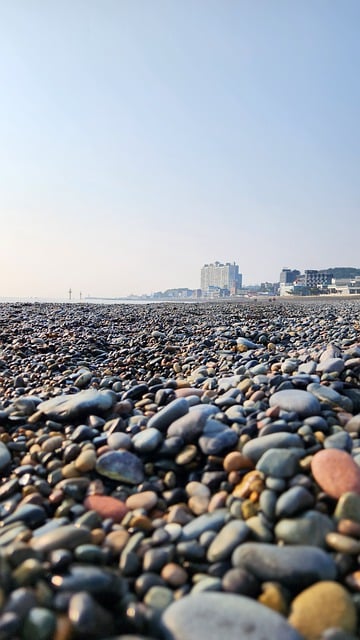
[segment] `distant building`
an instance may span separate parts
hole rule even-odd
[[[219,262],[205,264],[201,270],[201,289],[204,295],[208,295],[215,292],[215,289],[224,292],[217,295],[235,295],[242,287],[242,275],[239,271],[239,266],[235,262],[223,264]]]
[[[317,270],[309,269],[305,271],[305,286],[311,288],[322,287],[330,285],[332,281],[333,274],[325,270]]]
[[[280,295],[309,295],[315,292],[313,291],[318,289],[318,292],[327,293],[332,282],[333,274],[326,270],[307,269],[302,275],[299,270],[291,270],[287,268],[283,268],[280,274]]]
[[[296,269],[283,268],[280,274],[280,284],[284,284],[286,285],[293,284],[300,275],[300,271]]]

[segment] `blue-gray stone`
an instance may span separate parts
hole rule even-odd
[[[340,373],[344,370],[345,366],[344,360],[342,358],[334,357],[328,357],[317,364],[316,371],[323,373],[330,373],[335,372]]]
[[[105,453],[98,458],[96,466],[96,471],[101,475],[117,481],[123,482],[134,485],[139,484],[144,480],[144,474],[143,465],[140,459],[135,455],[125,450],[120,450],[118,451],[111,451]]]
[[[176,436],[181,437],[186,444],[196,441],[202,433],[207,420],[210,415],[217,411],[217,408],[211,405],[199,405],[192,407],[189,412],[176,420],[169,426],[167,433],[168,437]]]
[[[173,603],[161,614],[161,630],[166,640],[218,640],[222,638],[229,640],[263,640],[267,639],[286,640],[303,640],[296,630],[290,626],[284,617],[276,612],[252,599],[245,596],[223,593],[204,592],[196,594],[191,594]]]
[[[7,516],[4,520],[4,524],[10,524],[16,522],[21,522],[25,524],[30,528],[37,528],[45,522],[47,518],[47,514],[44,508],[38,505],[32,504],[23,504],[16,509],[11,515]]]
[[[305,417],[313,415],[317,415],[320,413],[321,409],[319,401],[313,395],[307,391],[295,389],[286,389],[274,393],[270,398],[270,407],[277,406],[287,411],[294,411],[301,417]]]
[[[245,542],[235,549],[232,556],[233,567],[240,567],[246,569],[262,582],[269,581],[276,581],[291,589],[301,590],[320,580],[335,580],[337,573],[336,565],[332,557],[323,550],[309,545],[289,546],[277,546],[273,544]]]
[[[163,433],[165,433],[170,425],[172,423],[179,418],[188,413],[189,409],[189,404],[185,398],[177,398],[164,407],[159,410],[155,415],[151,417],[147,424],[149,428],[153,428],[157,429]]]
[[[77,418],[82,415],[101,414],[106,413],[115,404],[117,397],[115,393],[110,390],[103,390],[99,391],[94,389],[87,389],[74,394],[64,394],[50,399],[40,403],[36,409],[50,419],[62,422],[66,422]]]
[[[149,453],[155,451],[161,444],[163,440],[163,437],[161,433],[158,429],[149,427],[143,430],[133,436],[132,441],[134,448],[136,452],[145,453]]]
[[[261,492],[259,502],[260,510],[265,516],[269,522],[272,522],[275,516],[275,511],[278,497],[275,491],[268,488]]]
[[[58,527],[30,540],[30,546],[37,551],[43,552],[45,553],[60,548],[73,549],[79,545],[89,543],[91,542],[91,533],[89,529],[70,524]]]
[[[103,637],[108,634],[111,635],[114,631],[113,622],[111,614],[94,599],[90,594],[85,591],[81,591],[72,596],[69,603],[68,616],[72,627],[76,633],[84,637],[91,637],[98,636],[100,628]]]
[[[211,513],[205,513],[195,518],[184,526],[183,529],[181,539],[186,541],[198,538],[204,531],[211,530],[218,531],[224,524],[229,516],[229,513],[227,509],[218,509]]]
[[[273,448],[267,450],[258,461],[255,468],[266,475],[282,478],[288,478],[294,475],[298,469],[298,458],[291,450],[283,449],[277,449]]]
[[[202,434],[199,439],[199,444],[200,448],[205,455],[217,455],[228,450],[236,445],[238,441],[238,435],[231,429],[219,421],[214,419],[209,418],[205,424]]]
[[[54,575],[51,581],[54,588],[61,591],[69,591],[71,592],[86,591],[93,594],[100,594],[104,592],[110,592],[115,583],[115,578],[114,574],[104,568],[88,565],[77,564],[72,566],[66,574],[62,575]]]
[[[263,454],[270,448],[281,449],[286,449],[291,447],[295,448],[304,449],[303,440],[296,434],[287,433],[278,433],[261,436],[258,437],[245,443],[242,451],[244,455],[250,458],[256,464]]]
[[[283,493],[278,499],[276,506],[276,515],[278,518],[289,517],[299,513],[300,512],[313,506],[315,501],[314,496],[305,488],[301,486],[294,486]]]
[[[323,445],[325,449],[333,448],[349,452],[350,453],[353,447],[353,440],[348,432],[343,430],[331,435],[327,437],[324,441]]]
[[[309,511],[296,518],[285,518],[279,521],[275,528],[275,535],[277,540],[289,545],[306,545],[326,548],[326,535],[335,530],[335,525],[332,519],[322,513],[315,511]]]
[[[240,520],[232,520],[224,525],[217,535],[215,537],[208,548],[207,555],[208,562],[217,562],[228,558],[236,547],[239,544],[249,537],[251,532],[246,523]]]
[[[321,402],[328,405],[332,408],[340,408],[352,413],[353,407],[353,403],[351,399],[341,394],[330,387],[325,386],[318,383],[312,383],[308,385],[307,390],[317,399]]]
[[[0,472],[2,472],[7,466],[10,462],[11,460],[11,455],[6,445],[2,442],[0,442]]]

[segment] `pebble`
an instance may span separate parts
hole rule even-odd
[[[277,640],[303,640],[295,629],[288,624],[284,617],[251,599],[244,596],[225,593],[211,593],[207,592],[185,597],[169,606],[162,615],[161,621],[166,640],[217,640],[226,632],[226,640],[263,640],[265,628],[267,638],[277,638]]]
[[[143,464],[139,457],[125,450],[117,451],[110,451],[102,455],[97,459],[96,470],[100,475],[118,481],[134,485],[140,484],[144,478]]]
[[[58,548],[67,548],[72,549],[81,544],[87,543],[91,541],[91,535],[88,529],[70,524],[58,527],[37,537],[33,537],[30,541],[31,547],[36,551],[46,553],[54,550]]]
[[[122,521],[128,510],[127,505],[122,501],[110,496],[94,494],[87,497],[84,502],[84,506],[88,509],[94,511],[103,519],[111,518],[114,522],[119,523]]]
[[[315,479],[323,490],[331,497],[338,499],[344,494],[348,492],[354,492],[360,495],[360,468],[354,461],[351,455],[347,452],[335,449],[328,449],[317,452],[314,456],[311,463],[311,469]]]
[[[320,414],[321,408],[319,401],[312,394],[307,391],[296,389],[286,389],[274,393],[271,397],[269,403],[270,407],[280,407],[280,409],[287,411],[295,411],[299,417],[306,418],[306,417]]]
[[[264,543],[246,542],[236,548],[232,555],[232,563],[234,567],[239,567],[248,571],[261,581],[276,581],[286,587],[299,589],[321,580],[334,580],[337,574],[336,567],[333,560],[324,550],[307,545],[289,546],[276,546]]]
[[[357,621],[357,615],[356,608],[348,592],[338,583],[331,581],[322,581],[306,589],[293,600],[291,607],[291,612],[289,618],[289,623],[307,640],[317,640],[323,631],[332,628],[337,628],[351,633],[356,631]]]

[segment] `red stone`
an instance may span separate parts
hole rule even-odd
[[[119,523],[122,521],[128,510],[124,502],[110,496],[97,495],[90,495],[85,499],[84,504],[87,509],[95,511],[104,519],[111,518],[114,522]]]
[[[314,456],[311,463],[311,470],[314,478],[324,492],[336,499],[340,498],[345,492],[354,492],[360,494],[360,468],[354,461],[351,455],[345,451],[334,449],[328,449],[317,452]]]

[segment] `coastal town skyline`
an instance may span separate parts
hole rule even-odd
[[[360,61],[359,21],[360,4],[354,0],[346,2],[290,3],[280,0],[166,3],[156,0],[149,3],[85,0],[45,3],[38,0],[18,0],[0,5],[0,68],[3,97],[0,104],[1,238],[0,268],[2,273],[0,297],[66,297],[69,288],[84,295],[125,296],[180,286],[199,287],[199,267],[206,262],[234,260],[239,264],[245,285],[277,280],[282,266],[321,269],[336,265],[356,265],[358,257],[356,238],[360,235],[359,126],[360,90],[355,71]]]

